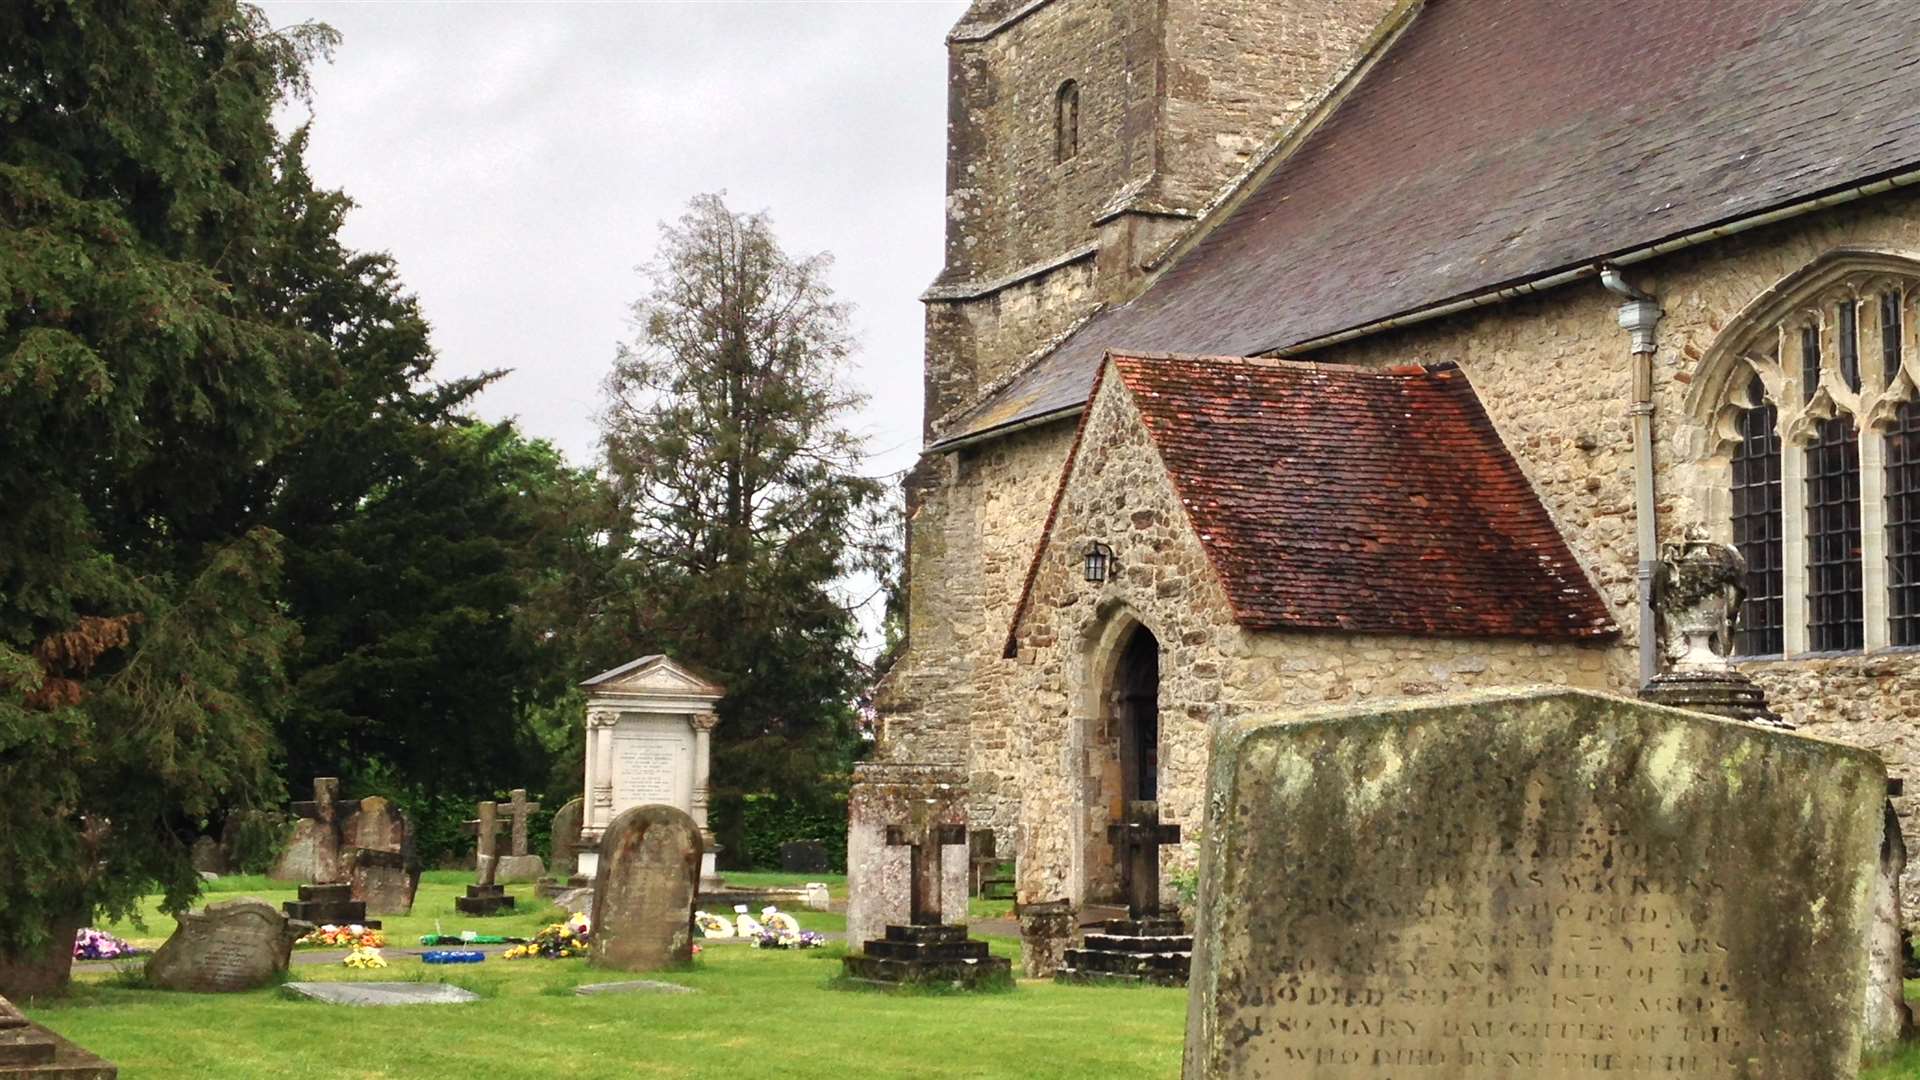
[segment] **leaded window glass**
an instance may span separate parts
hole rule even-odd
[[[1920,405],[1908,400],[1896,407],[1894,424],[1886,436],[1886,514],[1888,583],[1889,643],[1898,646],[1920,646]]]
[[[1749,407],[1737,421],[1740,438],[1732,457],[1733,542],[1748,563],[1747,590],[1734,649],[1741,655],[1772,655],[1784,652],[1784,584],[1781,438],[1779,434],[1777,409],[1765,400],[1759,378],[1753,378],[1749,385]]]
[[[1809,584],[1809,644],[1814,651],[1850,650],[1863,648],[1860,472],[1857,433],[1851,416],[1841,415],[1820,421],[1814,442],[1807,448],[1807,532]]]
[[[1898,291],[1887,291],[1881,298],[1882,355],[1884,378],[1890,386],[1899,374],[1901,365],[1900,342],[1902,326],[1901,317],[1901,297]]]
[[[1838,308],[1839,364],[1842,377],[1847,386],[1857,393],[1862,386],[1859,346],[1858,323],[1858,305],[1850,299],[1842,302]]]

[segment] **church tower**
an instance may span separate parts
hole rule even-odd
[[[1136,291],[1154,260],[1273,138],[1299,121],[1356,57],[1396,0],[978,0],[950,34],[947,227],[944,269],[928,292],[925,432],[992,389],[1034,353],[1102,303],[1122,302]]]

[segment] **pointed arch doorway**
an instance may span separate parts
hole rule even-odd
[[[1124,903],[1129,884],[1129,863],[1108,839],[1108,826],[1124,821],[1126,807],[1129,802],[1158,800],[1160,773],[1160,726],[1159,722],[1160,648],[1157,638],[1145,625],[1136,624],[1118,641],[1118,654],[1111,670],[1105,705],[1106,723],[1097,753],[1102,767],[1098,770],[1097,813],[1092,815],[1090,845],[1098,855],[1088,870],[1087,900],[1100,903]]]

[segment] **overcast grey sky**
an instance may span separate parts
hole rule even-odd
[[[345,35],[332,64],[314,72],[312,168],[319,183],[345,189],[359,204],[344,234],[355,248],[390,250],[432,324],[443,375],[513,368],[479,403],[488,418],[512,417],[583,465],[594,458],[601,382],[620,340],[631,338],[626,309],[641,289],[633,268],[651,257],[659,220],[675,218],[693,194],[724,189],[734,210],[767,210],[790,253],[833,252],[835,289],[854,304],[858,382],[873,399],[855,426],[870,436],[877,472],[910,465],[919,445],[922,312],[916,297],[939,269],[944,195],[945,33],[965,9],[965,0],[859,3],[753,2],[707,3],[376,0],[264,0],[276,25],[318,18]]]

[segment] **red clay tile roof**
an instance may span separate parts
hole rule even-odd
[[[1327,119],[1202,240],[1135,300],[1097,316],[1030,371],[940,434],[953,441],[1081,405],[1107,349],[1254,354],[1273,352],[1447,301],[1538,278],[1898,172],[1920,162],[1920,5],[1904,0],[1430,0]]]
[[[1108,378],[1117,376],[1131,395],[1243,628],[1436,636],[1592,639],[1617,633],[1607,609],[1485,413],[1464,374],[1452,365],[1378,370],[1298,362],[1217,357],[1148,357],[1113,355]],[[1061,479],[1062,493],[1074,467],[1071,457]]]

